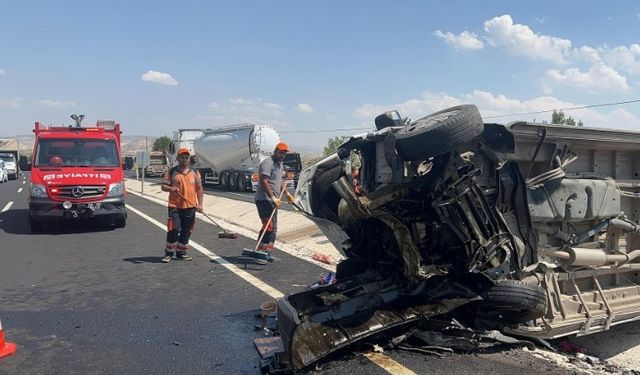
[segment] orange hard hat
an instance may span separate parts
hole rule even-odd
[[[286,143],[282,141],[278,143],[275,148],[277,150],[287,152],[289,151],[287,143]]]
[[[188,148],[183,147],[179,149],[177,155],[186,154],[190,155],[190,152]]]

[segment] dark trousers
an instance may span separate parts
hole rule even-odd
[[[196,208],[187,208],[183,209],[173,208],[168,208],[167,233],[167,247],[165,251],[167,253],[173,253],[169,247],[171,245],[175,246],[177,255],[186,254],[187,247],[190,237],[195,225],[195,220]]]
[[[262,227],[258,235],[259,237],[263,232],[265,233],[260,242],[265,245],[269,244],[272,246],[276,239],[277,225],[277,209],[274,214],[272,219],[269,225],[266,225],[268,220],[272,213],[275,208],[275,206],[271,201],[267,200],[256,200],[255,202],[258,212],[258,214],[262,222]]]

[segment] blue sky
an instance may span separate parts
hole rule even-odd
[[[200,1],[24,1],[3,1],[0,16],[0,137],[30,133],[35,121],[69,125],[71,112],[86,114],[85,124],[101,119],[116,119],[122,124],[125,135],[170,135],[174,129],[211,127],[247,122],[273,125],[293,147],[322,149],[329,137],[362,132],[355,129],[372,127],[375,115],[393,108],[413,119],[450,106],[465,103],[476,104],[487,122],[550,120],[551,115],[532,112],[640,99],[640,3],[636,1],[595,2],[575,1],[516,2],[512,1]],[[564,111],[587,125],[640,130],[640,101],[628,104]]]

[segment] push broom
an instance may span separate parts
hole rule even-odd
[[[229,239],[236,239],[237,237],[237,233],[228,231],[226,230],[221,226],[214,220],[203,211],[204,212],[200,212],[215,225],[222,229],[222,231],[218,233],[218,238]],[[176,191],[177,194],[188,203],[194,206],[198,206],[191,201],[181,194],[181,193]]]
[[[273,260],[273,258],[269,252],[265,251],[259,251],[258,248],[266,232],[266,228],[270,225],[273,218],[278,208],[275,204],[273,209],[268,220],[264,226],[262,232],[259,237],[256,244],[254,249],[247,248],[243,248],[242,252],[242,256],[252,257],[256,259],[256,263],[265,263],[266,261]],[[283,189],[277,199],[281,199],[283,194],[286,189]]]

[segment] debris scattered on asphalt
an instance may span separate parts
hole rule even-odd
[[[322,254],[315,252],[311,254],[311,257],[312,259],[322,263],[331,265],[334,264],[334,263],[330,256],[325,254]]]

